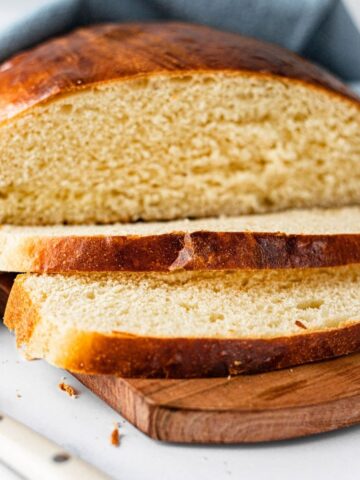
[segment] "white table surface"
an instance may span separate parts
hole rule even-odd
[[[0,327],[0,409],[93,464],[116,479],[137,480],[206,480],[210,479],[279,480],[302,480],[315,478],[319,480],[348,480],[357,478],[360,467],[360,426],[304,439],[257,445],[217,446],[193,446],[165,444],[151,440],[132,426],[87,390],[67,373],[50,366],[42,361],[26,362],[16,351],[13,337],[4,327]],[[80,391],[80,396],[74,400],[56,387],[64,374],[66,381]],[[121,442],[118,448],[110,445],[109,436],[116,421],[120,421]],[[7,476],[0,466],[0,480],[13,480],[14,476]]]
[[[41,361],[25,362],[16,351],[13,337],[0,325],[0,410],[24,423],[97,467],[118,480],[209,480],[241,479],[248,480],[302,480],[306,479],[327,480],[351,480],[359,478],[360,464],[360,426],[304,439],[269,444],[230,446],[193,446],[165,444],[151,440],[132,426],[87,390],[67,373],[54,368]],[[2,10],[1,21],[5,22],[17,8],[26,8],[29,0],[0,0]],[[66,381],[80,391],[78,399],[72,399],[58,389],[57,385],[63,376],[67,377]],[[121,443],[118,448],[110,445],[109,436],[116,421],[120,422]],[[345,0],[355,17],[360,23],[360,0]],[[13,480],[17,478],[0,464],[0,480]]]

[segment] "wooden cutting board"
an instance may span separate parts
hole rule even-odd
[[[127,380],[110,376],[75,375],[81,382],[143,432],[155,439],[170,442],[199,443],[230,443],[258,442],[294,438],[333,430],[360,423],[360,353],[338,359],[285,370],[249,376],[240,376],[231,378],[180,380],[153,380],[135,379]]]

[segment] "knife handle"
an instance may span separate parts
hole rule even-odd
[[[67,479],[72,480],[80,479],[93,480],[104,480],[110,478],[79,458],[67,452],[57,445],[24,425],[4,415],[0,411],[0,459],[4,464],[8,466],[28,480],[63,480]]]

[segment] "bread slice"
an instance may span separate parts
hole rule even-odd
[[[231,216],[248,213],[314,206],[339,206],[360,202],[360,99],[324,70],[277,46],[196,25],[148,23],[104,25],[78,30],[19,55],[0,66],[0,222],[13,224],[106,223],[146,220],[164,220],[188,217]]]
[[[169,222],[82,226],[56,226],[44,227],[0,226],[0,271],[51,273],[82,272],[141,271],[207,270],[326,267],[360,263],[360,207],[344,207],[339,209],[326,209],[298,210],[261,215],[195,220],[181,220]]]
[[[5,324],[16,333],[18,345],[24,345],[27,358],[44,358],[54,365],[79,373],[106,374],[134,377],[186,377],[219,376],[275,369],[350,353],[360,349],[360,266],[349,266],[330,269],[261,271],[251,272],[179,272],[171,274],[152,273],[148,274],[130,273],[79,275],[42,275],[30,274],[18,276],[10,295],[5,315]]]

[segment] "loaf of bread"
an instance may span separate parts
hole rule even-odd
[[[0,226],[0,271],[19,272],[57,273],[74,272],[147,271],[202,270],[306,268],[338,266],[360,262],[360,207],[345,207],[337,209],[321,209],[297,210],[260,215],[165,222],[84,226]]]
[[[152,273],[124,273],[81,275],[45,275],[30,274],[18,276],[11,292],[5,314],[5,324],[15,331],[18,345],[23,345],[27,358],[44,358],[54,365],[79,373],[112,374],[128,377],[186,377],[219,376],[275,369],[350,353],[360,349],[360,266],[348,266],[331,269],[235,271],[231,272],[178,272],[170,274]]]
[[[81,29],[16,56],[0,66],[0,222],[30,225],[104,223],[231,215],[312,206],[341,206],[360,201],[360,101],[342,83],[318,67],[281,48],[255,40],[198,26],[178,23],[150,24],[103,25]]]

